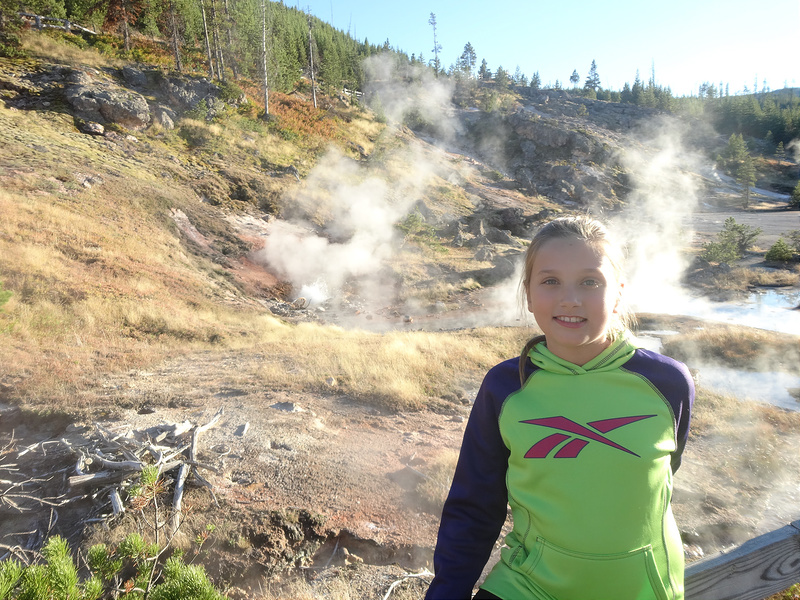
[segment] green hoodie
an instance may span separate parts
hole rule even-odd
[[[514,524],[500,559],[481,587],[507,600],[534,598],[541,600],[678,600],[683,598],[683,546],[670,508],[673,469],[679,464],[693,392],[687,394],[687,372],[683,365],[654,353],[640,350],[623,337],[586,365],[576,366],[552,354],[542,343],[528,354],[535,368],[523,387],[506,397],[498,419],[500,434],[509,454],[505,480]],[[679,420],[686,421],[678,444]]]

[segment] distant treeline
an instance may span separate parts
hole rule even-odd
[[[256,0],[0,0],[0,54],[3,54],[3,33],[18,11],[66,19],[109,32],[121,33],[130,58],[137,60],[137,50],[131,42],[132,33],[167,44],[177,70],[206,71],[211,77],[221,81],[228,79],[261,82],[264,77],[264,48],[266,44],[267,81],[270,89],[287,92],[295,89],[302,76],[312,77],[330,92],[344,88],[363,91],[365,82],[364,59],[377,54],[389,55],[401,73],[408,67],[437,70],[437,76],[454,78],[461,91],[483,85],[529,91],[540,89],[564,89],[587,97],[709,117],[721,132],[741,134],[786,145],[800,136],[800,98],[794,89],[730,96],[712,84],[703,84],[697,96],[674,97],[670,88],[657,84],[654,72],[648,81],[641,80],[638,71],[632,85],[626,82],[620,91],[601,88],[597,65],[594,61],[582,88],[576,71],[569,79],[571,88],[557,82],[543,87],[538,72],[529,79],[517,69],[513,74],[499,66],[493,73],[483,59],[479,69],[474,49],[468,41],[461,56],[448,69],[440,67],[439,58],[426,62],[422,56],[411,55],[392,47],[388,39],[380,45],[358,41],[354,36],[282,2]],[[435,15],[431,14],[431,24],[435,25]]]
[[[314,77],[331,88],[361,89],[364,83],[363,58],[383,52],[391,52],[400,62],[411,63],[410,58],[390,47],[388,40],[381,46],[372,44],[366,39],[362,42],[316,18],[280,2],[253,0],[3,0],[0,9],[0,29],[10,23],[12,15],[20,11],[64,19],[123,35],[126,49],[136,58],[136,42],[131,42],[132,34],[168,42],[177,71],[201,68],[217,80],[245,78],[260,82],[264,72],[263,40],[266,36],[269,87],[279,91],[291,91],[302,75],[311,76],[312,60]]]

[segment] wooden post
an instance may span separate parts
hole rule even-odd
[[[787,589],[800,581],[800,521],[795,521],[791,525],[749,540],[734,550],[690,564],[685,571],[685,600],[761,600]]]

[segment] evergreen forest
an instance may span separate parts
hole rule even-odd
[[[170,57],[167,67],[181,72],[204,73],[219,82],[234,82],[247,91],[263,88],[287,93],[310,82],[328,93],[338,93],[341,89],[365,91],[364,59],[381,53],[392,57],[400,73],[412,66],[428,69],[455,82],[454,98],[460,105],[470,101],[470,91],[482,85],[529,94],[539,89],[562,89],[594,99],[631,104],[708,118],[723,135],[739,134],[766,142],[765,151],[780,152],[800,135],[800,90],[790,88],[774,91],[764,89],[730,95],[727,86],[703,83],[695,96],[675,97],[669,87],[656,82],[655,72],[644,82],[637,71],[632,85],[626,82],[621,91],[602,88],[602,70],[593,59],[583,86],[576,69],[569,78],[571,88],[558,82],[543,85],[538,71],[527,77],[518,67],[513,73],[498,65],[493,71],[484,59],[478,67],[477,51],[468,41],[448,69],[444,68],[436,38],[436,16],[431,12],[435,57],[429,61],[391,46],[389,39],[377,45],[335,28],[320,19],[283,3],[262,0],[115,0],[0,0],[0,55],[14,54],[14,31],[23,25],[18,13],[23,12],[70,20],[105,35],[83,36],[86,43],[102,49],[113,46],[128,59],[153,62],[154,56]]]

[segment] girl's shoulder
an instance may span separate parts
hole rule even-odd
[[[668,396],[685,397],[689,395],[693,397],[694,391],[694,384],[692,376],[687,366],[682,362],[654,351],[638,348],[633,355],[625,364],[623,368],[628,371],[633,372],[647,379],[657,388]]]
[[[508,396],[519,390],[521,386],[519,371],[519,357],[506,360],[491,367],[485,376],[478,396],[490,400],[494,403],[502,404]],[[530,368],[530,361],[528,361],[528,371]]]
[[[677,371],[689,375],[689,368],[683,363],[673,358],[654,351],[641,348],[637,348],[634,354],[626,364],[626,368],[632,365],[641,365],[647,367],[669,371]]]

